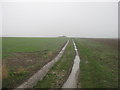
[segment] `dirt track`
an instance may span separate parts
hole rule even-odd
[[[38,81],[43,79],[43,78],[54,64],[60,59],[64,52],[67,45],[68,45],[69,41],[67,41],[67,43],[65,45],[56,57],[51,61],[44,66],[42,67],[44,68],[42,68],[30,78],[25,82],[16,88],[32,88],[35,84],[36,86],[36,84]]]

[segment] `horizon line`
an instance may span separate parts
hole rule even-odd
[[[7,37],[19,37],[32,38],[57,38],[55,37],[60,38],[105,38],[114,39],[118,39],[118,37],[79,37],[75,36],[77,37],[73,36],[64,36],[66,37],[62,36],[51,36],[53,37],[49,36],[0,36],[0,38]]]

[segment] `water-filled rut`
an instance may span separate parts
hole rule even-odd
[[[70,74],[67,80],[64,84],[62,88],[77,88],[77,81],[80,69],[79,67],[80,61],[80,57],[79,57],[77,48],[75,42],[73,40],[74,47],[76,54],[74,61],[74,62],[71,73]]]

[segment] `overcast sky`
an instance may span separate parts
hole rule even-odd
[[[118,37],[118,7],[117,2],[4,2],[6,3],[2,3],[2,32],[3,36],[30,36],[49,37],[54,37],[62,35],[70,36],[75,37],[89,37],[108,38],[114,38]]]

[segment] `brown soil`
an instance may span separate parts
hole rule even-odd
[[[28,68],[29,70],[30,65],[32,67],[34,65],[38,63],[40,63],[44,64],[50,61],[52,57],[53,58],[56,54],[57,53],[48,52],[50,53],[45,53],[45,54],[41,56],[41,54],[39,53],[14,53],[13,56],[10,57],[2,61],[5,61],[2,63],[5,63],[8,67],[12,68],[10,67],[15,67],[11,69],[13,69],[13,71],[18,68],[21,67]]]
[[[56,53],[48,52],[50,53],[45,53],[47,54],[41,57],[42,56],[38,53],[14,53],[14,55],[10,57],[5,60],[3,60],[4,62],[3,61],[3,66],[6,66],[6,68],[2,68],[2,71],[5,71],[1,74],[4,76],[3,80],[4,82],[4,78],[7,79],[7,76],[9,78],[8,72],[12,72],[17,74],[16,75],[25,71],[26,72],[27,70],[28,74],[27,77],[23,78],[25,79],[21,81],[16,81],[16,83],[12,84],[12,87],[11,86],[11,85],[7,87],[11,87],[11,88],[15,87],[19,85],[21,83],[22,83],[30,77],[36,72],[40,69],[47,63],[53,59],[51,58],[54,58],[55,57],[57,53]],[[7,70],[7,75],[6,73]]]

